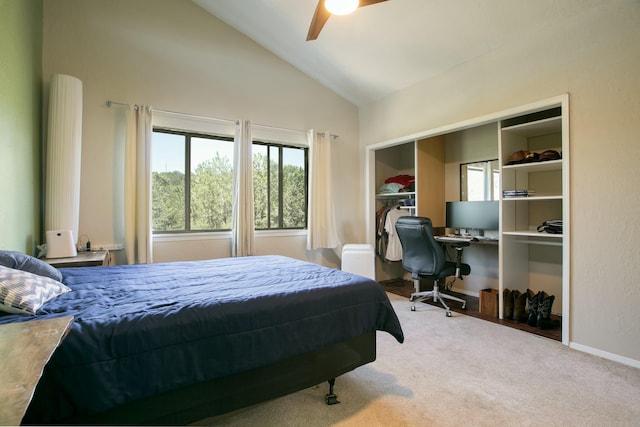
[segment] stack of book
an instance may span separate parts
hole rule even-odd
[[[525,197],[534,196],[536,191],[532,190],[503,190],[503,196],[504,198]]]

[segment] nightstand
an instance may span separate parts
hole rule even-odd
[[[111,256],[108,250],[99,250],[97,251],[78,252],[77,256],[73,257],[57,258],[43,258],[42,260],[55,267],[60,268],[96,266],[110,265]]]

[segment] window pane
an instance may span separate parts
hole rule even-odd
[[[152,225],[154,231],[172,231],[185,229],[185,137],[181,135],[153,132],[152,169]]]
[[[253,162],[253,176],[254,198],[255,229],[264,229],[268,228],[268,190],[267,175],[268,171],[267,164],[267,146],[258,144],[252,144]]]
[[[269,185],[269,195],[270,217],[270,228],[280,228],[280,204],[279,181],[279,148],[272,145],[269,149],[270,156],[269,163],[270,176]]]
[[[283,147],[283,176],[282,180],[283,187],[282,191],[283,203],[283,228],[304,228],[306,212],[305,173],[304,169],[305,163],[305,154],[304,150],[295,148]]]
[[[468,167],[467,171],[468,181],[467,187],[468,195],[467,201],[478,201],[487,200],[485,197],[485,178],[484,169],[472,167]]]
[[[206,138],[191,137],[191,191],[190,195],[191,213],[191,230],[231,230],[232,222],[231,214],[232,210],[233,156],[233,142]]]

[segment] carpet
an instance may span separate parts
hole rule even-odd
[[[555,341],[457,313],[450,318],[445,317],[441,308],[425,304],[412,313],[407,298],[388,293],[405,332],[405,343],[399,344],[389,334],[378,332],[377,360],[337,378],[335,389],[340,405],[325,406],[324,397],[328,390],[326,383],[280,398],[225,415],[199,421],[193,425],[244,426],[461,426],[640,426],[640,370],[568,348]]]

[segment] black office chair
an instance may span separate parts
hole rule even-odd
[[[469,246],[469,242],[464,241],[448,243],[456,249],[457,253],[456,262],[447,261],[443,247],[434,239],[431,219],[424,217],[405,216],[398,219],[395,226],[403,250],[402,264],[405,269],[410,272],[414,280],[425,279],[433,279],[433,291],[414,292],[409,300],[413,302],[410,310],[415,311],[415,303],[432,297],[435,302],[440,302],[446,310],[446,316],[450,318],[452,314],[444,299],[454,300],[462,303],[462,309],[466,308],[466,301],[451,295],[440,292],[440,282],[448,277],[461,278],[470,273],[470,265],[462,263],[462,251],[464,246]]]

